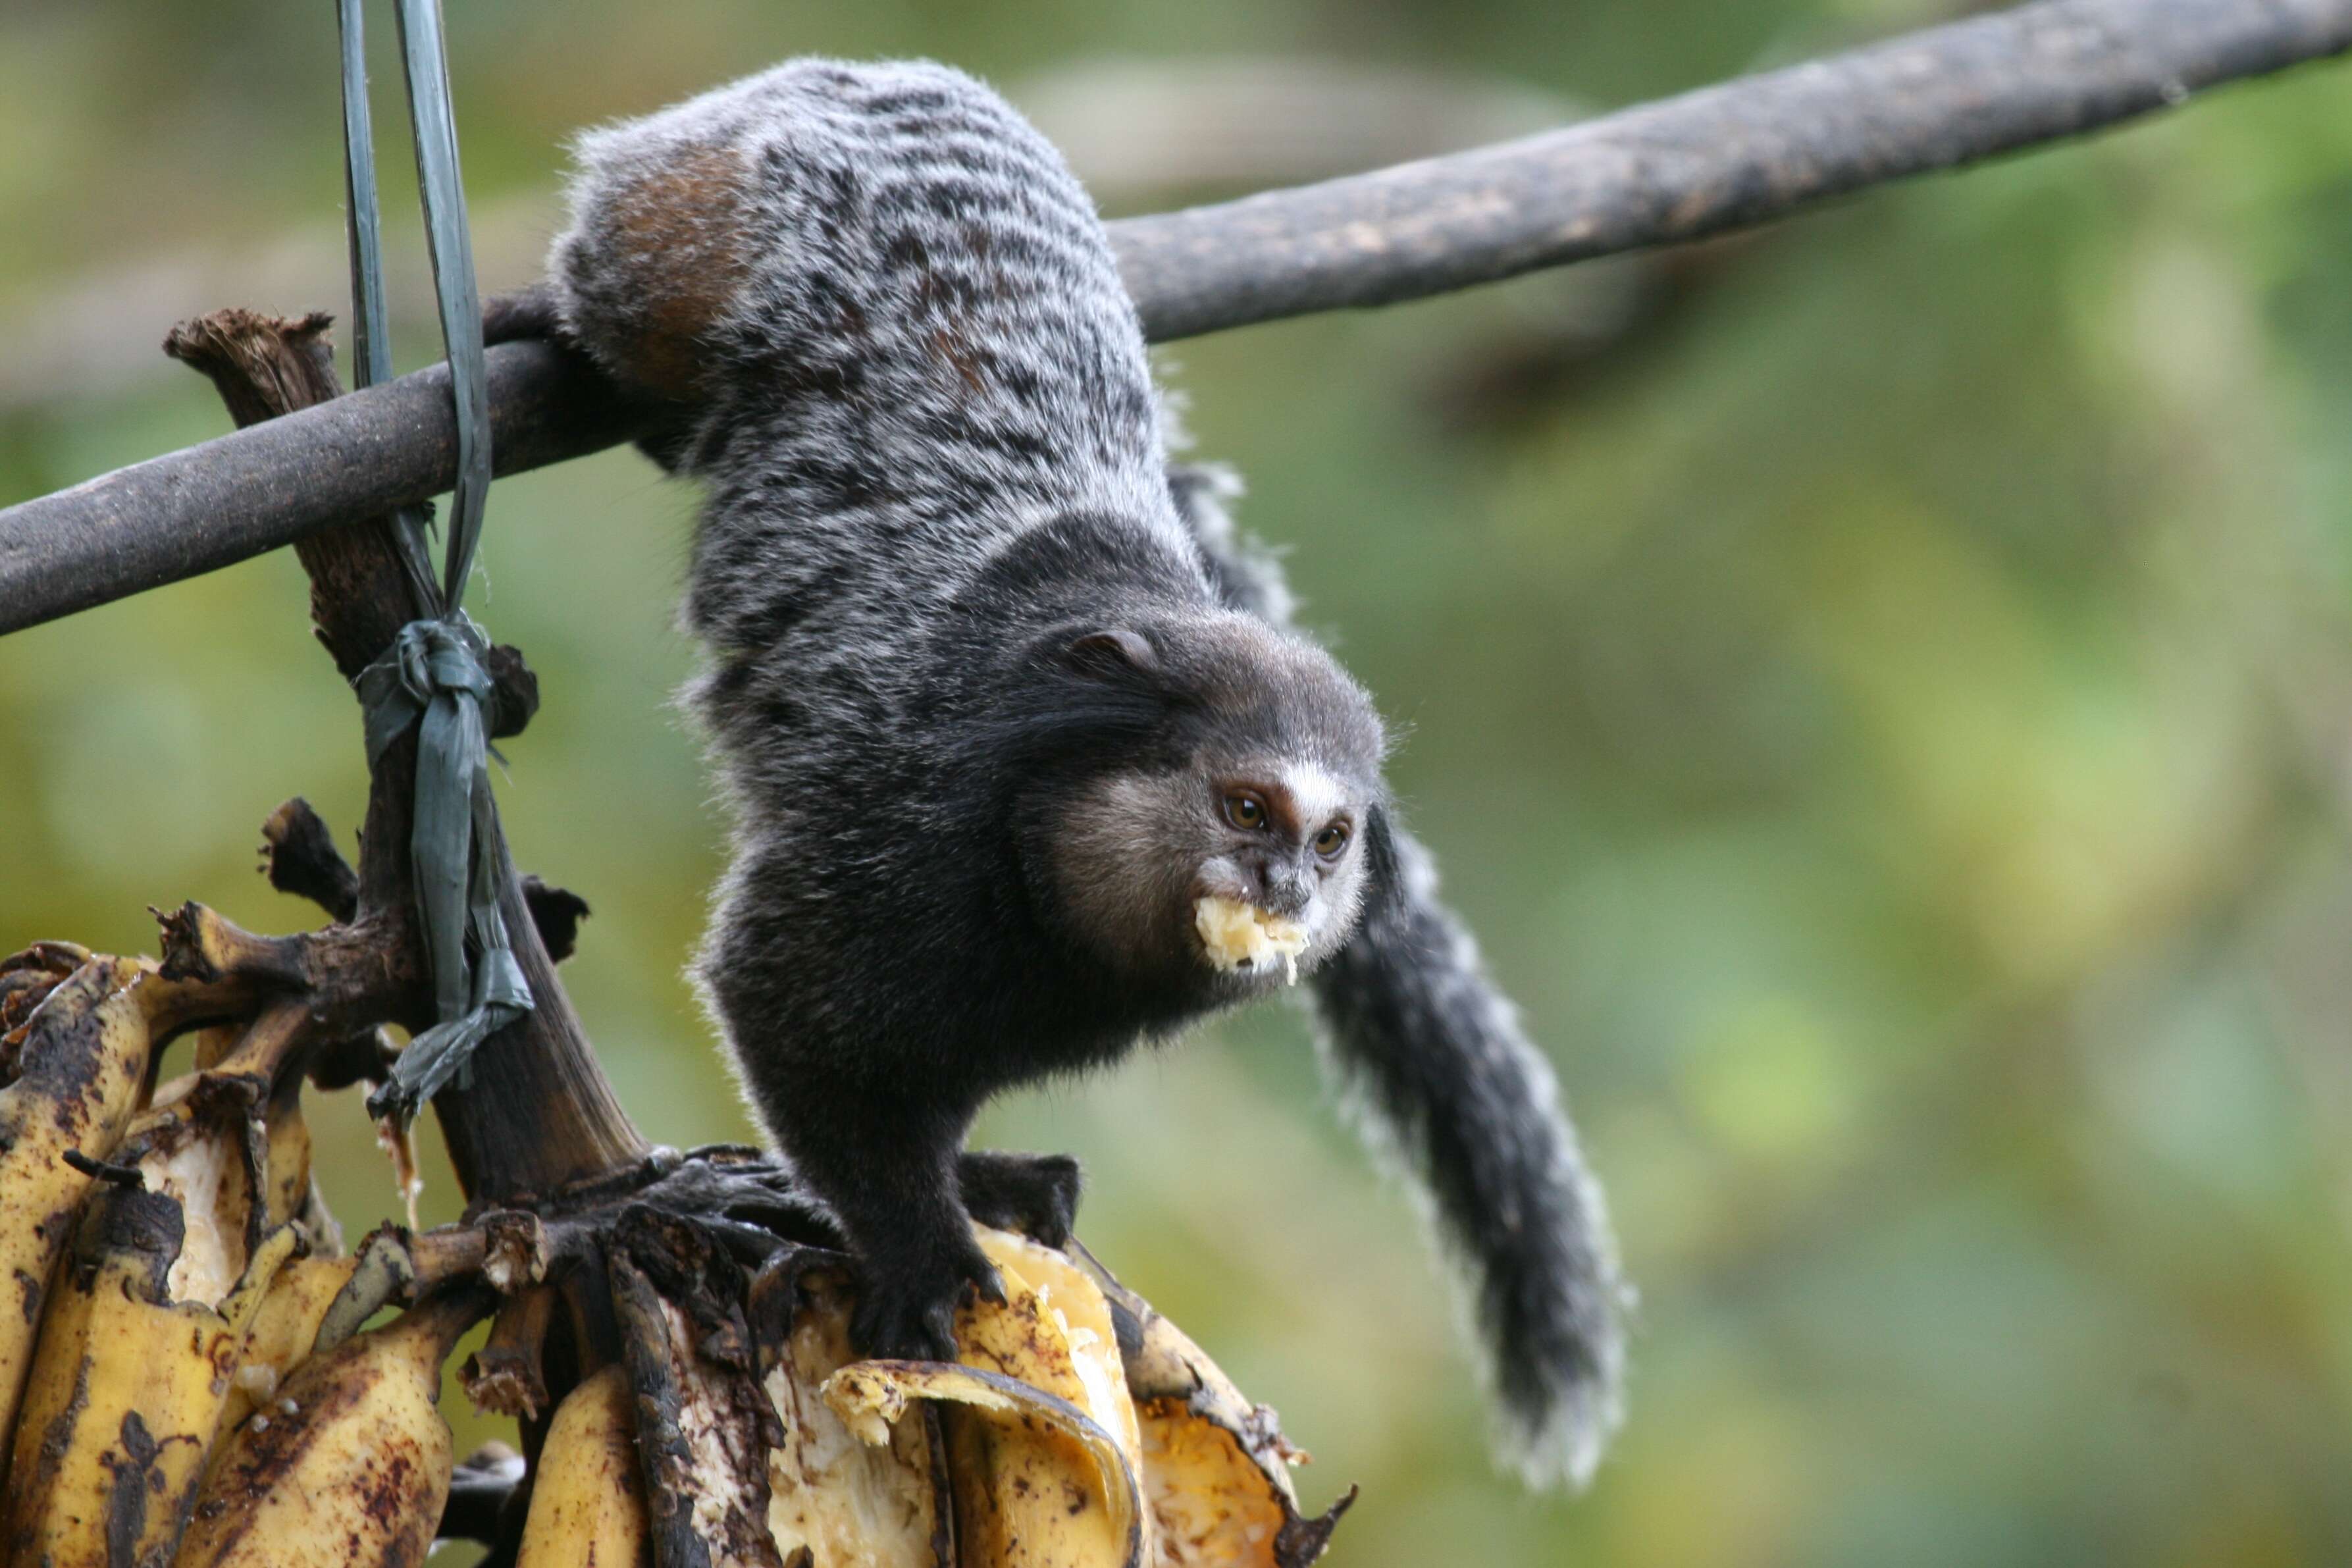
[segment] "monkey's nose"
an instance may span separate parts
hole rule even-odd
[[[1270,913],[1294,919],[1304,911],[1315,894],[1312,880],[1297,868],[1270,856],[1254,857],[1248,866],[1255,901]]]

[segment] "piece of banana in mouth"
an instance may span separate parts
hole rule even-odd
[[[1200,898],[1195,904],[1195,924],[1212,964],[1223,971],[1256,970],[1268,966],[1278,955],[1286,966],[1287,983],[1295,984],[1297,977],[1297,955],[1306,950],[1309,940],[1307,929],[1293,921],[1233,899],[1214,895]]]

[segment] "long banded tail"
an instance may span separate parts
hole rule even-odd
[[[1587,1481],[1620,1417],[1628,1289],[1621,1277],[1603,1198],[1566,1119],[1550,1064],[1523,1032],[1515,1009],[1488,976],[1467,929],[1440,902],[1432,857],[1385,811],[1370,825],[1374,885],[1356,937],[1313,977],[1324,1055],[1372,1144],[1402,1163],[1417,1181],[1441,1239],[1465,1275],[1493,1394],[1505,1421],[1507,1457],[1533,1484]],[[1240,540],[1223,503],[1239,486],[1216,468],[1175,465],[1169,482],[1213,581],[1229,604],[1287,626],[1293,604],[1273,557]]]

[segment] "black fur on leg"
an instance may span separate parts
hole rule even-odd
[[[803,1180],[824,1199],[846,1232],[858,1269],[858,1298],[849,1326],[854,1345],[866,1355],[955,1361],[954,1315],[969,1289],[994,1302],[1005,1300],[998,1274],[978,1244],[960,1191],[960,1146],[972,1112],[938,1099],[901,1099],[809,1069],[792,1084],[789,1100],[782,1094],[763,1096],[758,1106]]]

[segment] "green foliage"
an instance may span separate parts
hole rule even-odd
[[[1463,907],[1555,1058],[1614,1205],[1644,1304],[1628,1432],[1586,1500],[1528,1502],[1490,1471],[1446,1294],[1396,1188],[1373,1181],[1318,1092],[1302,1028],[1277,1008],[1118,1075],[1001,1107],[983,1136],[1087,1159],[1088,1237],[1317,1451],[1308,1500],[1364,1483],[1340,1552],[1348,1563],[2326,1563],[2352,1557],[2352,1089],[2347,720],[2352,713],[2352,97],[2340,67],[2230,91],[2119,137],[1860,198],[1710,257],[1667,313],[1535,391],[1464,406],[1458,390],[1557,334],[1559,280],[1223,335],[1173,351],[1201,449],[1244,472],[1247,524],[1286,545],[1309,613],[1410,731],[1396,778]],[[1261,5],[576,3],[452,8],[460,121],[478,199],[545,186],[569,127],[651,105],[796,50],[933,53],[1019,82],[1070,58],[1276,51],[1499,72],[1593,100],[1621,100],[1930,17],[1919,5]],[[254,826],[298,791],[347,835],[363,800],[359,712],[306,636],[299,571],[280,555],[0,644],[1,947],[47,935],[151,952],[144,905],[199,897],[264,930],[312,920],[250,877]],[[569,982],[625,1099],[653,1137],[679,1144],[747,1133],[681,977],[719,847],[694,742],[667,701],[692,655],[668,619],[692,499],[617,452],[498,487],[472,607],[541,669],[547,700],[501,789],[519,858],[594,904]],[[67,290],[87,268],[332,219],[339,196],[331,26],[317,5],[49,4],[0,23],[0,301]],[[211,392],[191,376],[155,393],[0,413],[0,502],[216,433]],[[355,1105],[320,1109],[323,1177],[349,1221],[391,1206]],[[298,300],[154,299],[152,330],[212,304],[340,305],[334,271]]]

